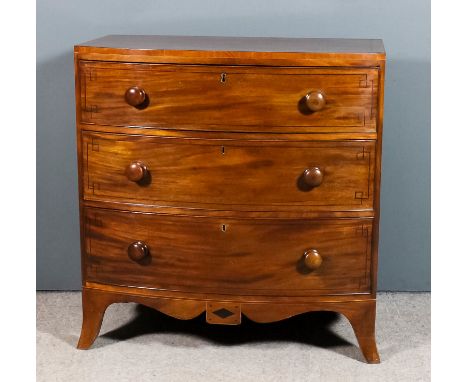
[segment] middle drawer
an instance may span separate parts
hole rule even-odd
[[[302,211],[306,210],[339,211],[372,209],[375,147],[375,141],[314,141],[302,142],[199,139],[135,136],[84,132],[82,136],[83,142],[83,194],[85,200],[121,202],[173,207],[255,211]]]

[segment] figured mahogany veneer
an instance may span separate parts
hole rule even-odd
[[[378,69],[306,68],[272,68],[232,66],[155,65],[85,62],[81,61],[79,65],[82,97],[81,122],[87,123],[197,130],[225,130],[228,123],[233,131],[260,132],[264,131],[293,132],[375,132],[378,83]]]
[[[80,197],[83,294],[83,326],[78,348],[88,349],[98,335],[106,307],[113,303],[136,301],[179,319],[191,319],[204,313],[209,324],[240,324],[243,315],[257,322],[273,322],[310,311],[325,310],[340,312],[349,319],[367,363],[379,363],[374,333],[375,317],[385,54],[381,40],[231,38],[163,36],[108,36],[75,47],[76,107]]]
[[[84,199],[98,201],[113,200],[128,203],[143,202],[148,205],[171,206],[212,209],[263,210],[319,210],[326,212],[345,210],[364,210],[373,208],[373,192],[375,141],[343,142],[287,142],[255,141],[257,142],[182,139],[90,133],[86,132],[82,135],[85,188]]]
[[[86,254],[87,258],[86,280],[116,285],[124,285],[190,292],[195,288],[199,292],[231,294],[302,296],[322,294],[370,293],[370,276],[369,272],[372,230],[372,219],[353,219],[314,221],[265,219],[247,220],[173,216],[105,211],[92,208],[85,211]],[[320,264],[317,256],[308,251],[320,253]]]

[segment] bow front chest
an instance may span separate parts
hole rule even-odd
[[[305,312],[322,310],[339,312],[349,319],[367,362],[380,362],[374,338],[385,54],[381,40],[299,39],[154,36],[109,36],[75,46],[76,112],[81,230],[83,299],[83,326],[78,348],[89,348],[98,334],[106,307],[115,302],[138,302],[182,320],[205,314],[208,324],[240,324],[243,316],[260,323],[277,321]]]

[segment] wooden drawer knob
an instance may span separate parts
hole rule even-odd
[[[323,179],[323,174],[322,170],[318,167],[313,167],[305,170],[303,174],[303,178],[305,183],[310,187],[316,187],[320,185],[322,183]]]
[[[323,260],[321,256],[317,250],[313,249],[308,249],[304,254],[304,263],[306,267],[310,270],[314,270],[318,269],[321,265]]]
[[[146,257],[147,257],[149,253],[149,249],[147,245],[147,244],[142,241],[135,241],[128,246],[128,255],[130,259],[137,262],[142,260]]]
[[[128,104],[132,106],[137,107],[141,106],[145,103],[146,99],[146,94],[144,90],[144,89],[137,87],[139,86],[135,86],[128,89],[125,94],[125,99]]]
[[[320,110],[323,109],[326,103],[326,99],[324,93],[320,91],[312,91],[314,92],[309,92],[305,97],[305,103],[307,107],[310,111],[315,112]]]
[[[137,182],[143,180],[146,176],[148,172],[147,166],[142,162],[140,161],[135,161],[128,165],[125,171],[125,173],[127,177],[130,181]]]

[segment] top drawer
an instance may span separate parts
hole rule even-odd
[[[226,66],[180,65],[111,63],[80,61],[81,97],[81,122],[106,125],[152,127],[168,129],[256,132],[304,133],[319,132],[360,132],[371,133],[376,131],[378,69],[372,68],[357,69],[351,68],[285,68]]]

